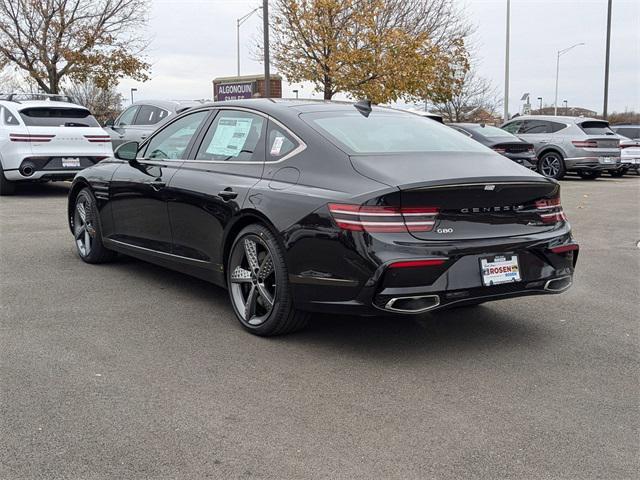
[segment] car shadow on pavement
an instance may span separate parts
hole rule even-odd
[[[515,310],[501,301],[480,306],[459,308],[414,316],[388,316],[361,317],[346,315],[313,314],[308,325],[304,330],[288,335],[263,339],[269,342],[308,345],[337,352],[354,354],[361,356],[392,357],[432,353],[438,350],[456,351],[483,348],[533,348],[552,335],[524,307]],[[224,317],[216,317],[208,320],[210,328],[237,328],[237,335],[246,335],[235,318],[226,290],[204,281],[132,258],[120,256],[116,264],[150,286],[155,283],[162,288],[172,289],[181,296],[207,302],[228,312]]]
[[[60,197],[68,195],[71,184],[70,182],[49,182],[45,183],[17,183],[16,190],[13,196],[18,197]]]

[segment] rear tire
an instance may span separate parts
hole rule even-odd
[[[565,176],[566,170],[564,160],[561,154],[555,151],[551,151],[546,153],[539,159],[538,168],[539,173],[549,178],[557,179],[557,180],[561,179]]]
[[[626,174],[628,170],[623,168],[615,171],[610,171],[609,173],[611,177],[618,178],[622,177]]]
[[[308,320],[309,314],[295,309],[289,286],[287,269],[283,249],[274,234],[265,225],[253,224],[244,228],[234,240],[227,263],[226,276],[230,299],[236,316],[244,328],[255,335],[264,336],[274,336],[293,332],[304,327]]]
[[[10,181],[5,178],[4,172],[0,166],[0,196],[12,195],[15,193],[16,187],[16,183]]]
[[[94,264],[104,263],[112,261],[117,256],[116,252],[107,249],[103,244],[98,212],[95,198],[89,188],[83,188],[75,198],[71,215],[71,225],[74,236],[74,241],[78,253],[80,257],[84,262]]]
[[[579,171],[578,173],[581,178],[587,180],[594,180],[600,177],[602,172],[598,171]]]

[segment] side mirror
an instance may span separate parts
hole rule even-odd
[[[114,119],[107,119],[104,125],[106,127],[113,128],[115,124]]]
[[[137,155],[139,148],[138,142],[127,142],[120,145],[114,150],[114,154],[115,158],[131,162],[136,160]]]

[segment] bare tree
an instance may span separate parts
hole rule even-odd
[[[76,83],[69,87],[64,89],[64,93],[72,98],[75,102],[88,108],[100,123],[103,124],[109,119],[113,119],[119,114],[122,109],[122,96],[116,91],[115,87],[101,88],[91,81],[86,81],[81,83]]]
[[[62,81],[66,78],[77,81],[93,80],[101,87],[115,84],[124,76],[146,81],[149,65],[140,58],[140,53],[146,44],[139,33],[146,20],[147,0],[0,0],[0,63],[11,65],[28,73],[42,91],[49,93],[59,93]]]
[[[445,121],[452,122],[484,122],[497,116],[501,101],[495,88],[489,80],[478,76],[474,70],[468,70],[462,75],[460,84],[453,90],[453,95],[449,97],[435,96],[432,100],[432,110],[442,115]]]

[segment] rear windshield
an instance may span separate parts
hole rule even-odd
[[[579,126],[586,134],[591,135],[614,135],[614,132],[610,128],[608,122],[598,121],[586,121],[579,124]]]
[[[636,127],[614,127],[616,133],[625,137],[632,139],[640,139],[640,128]]]
[[[486,147],[446,126],[425,117],[409,114],[381,112],[374,110],[368,118],[357,112],[354,107],[354,112],[339,111],[303,114],[301,117],[315,129],[339,147],[353,154],[367,154],[444,151],[479,152],[486,152]]]
[[[47,126],[88,127],[99,127],[99,123],[95,119],[88,110],[80,108],[52,107],[32,107],[20,110],[20,115],[27,126]]]
[[[471,125],[464,128],[474,133],[481,135],[488,138],[507,138],[511,140],[518,138],[508,132],[499,128],[492,126]]]

